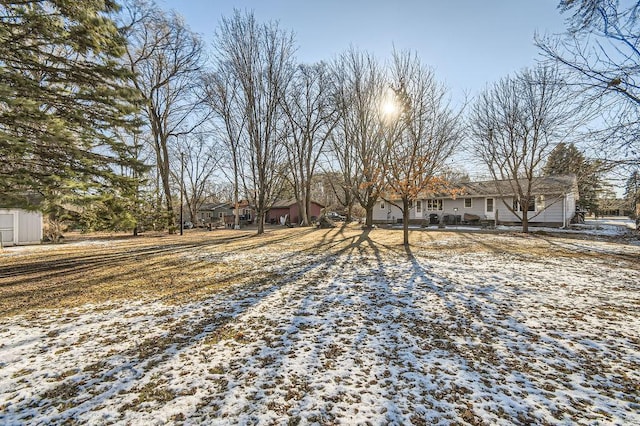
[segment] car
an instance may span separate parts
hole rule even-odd
[[[189,221],[185,221],[183,224],[183,229],[192,229],[194,227],[193,223]]]
[[[328,218],[333,221],[346,221],[346,217],[336,212],[331,212],[327,213],[327,218]]]

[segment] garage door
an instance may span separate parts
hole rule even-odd
[[[13,244],[14,240],[14,228],[13,230],[14,222],[14,215],[10,213],[0,214],[0,232],[2,240],[2,244]]]

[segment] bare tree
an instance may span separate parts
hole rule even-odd
[[[274,203],[284,177],[283,168],[285,162],[283,114],[281,106],[281,99],[291,79],[294,69],[293,60],[294,44],[292,35],[284,32],[275,23],[261,24],[257,23],[252,13],[242,14],[236,10],[232,18],[223,18],[216,34],[216,49],[218,62],[230,76],[240,82],[240,95],[237,99],[240,103],[236,110],[244,113],[246,117],[245,136],[240,142],[247,142],[241,148],[244,152],[243,159],[247,161],[246,172],[243,177],[245,190],[256,210],[258,230],[258,234],[264,233],[264,220],[266,213]]]
[[[470,123],[473,140],[472,148],[477,157],[486,165],[494,180],[507,181],[510,187],[509,194],[515,194],[515,203],[508,203],[502,187],[497,185],[506,208],[522,221],[522,232],[528,232],[529,206],[535,202],[534,181],[541,169],[548,154],[555,145],[565,139],[574,129],[578,112],[572,98],[573,94],[555,69],[547,67],[540,67],[533,70],[525,70],[512,77],[506,77],[485,90],[478,98],[471,112]]]
[[[640,165],[640,122],[638,118],[640,110],[640,22],[638,18],[640,11],[640,3],[636,1],[600,0],[560,0],[559,9],[564,13],[570,14],[567,20],[569,26],[567,34],[561,37],[553,36],[536,36],[536,42],[545,56],[555,63],[561,64],[576,77],[576,82],[590,94],[590,104],[600,111],[605,125],[600,131],[594,132],[593,137],[601,142],[598,147],[599,156],[611,156],[612,162],[634,166]],[[614,153],[607,153],[612,148],[616,149]]]
[[[403,216],[403,245],[409,245],[409,235],[408,231],[410,207],[413,201],[426,192],[431,192],[442,187],[443,181],[436,175],[444,170],[445,162],[452,154],[462,139],[461,115],[452,110],[444,87],[437,83],[432,71],[426,68],[414,53],[393,51],[391,68],[391,87],[387,97],[383,101],[381,107],[387,127],[387,142],[385,169],[387,200],[401,209]]]
[[[182,137],[179,140],[176,149],[176,157],[184,153],[184,170],[185,174],[184,185],[185,202],[188,209],[191,220],[195,220],[199,208],[204,203],[211,180],[220,165],[219,146],[212,140],[211,135],[199,134]],[[179,176],[174,176],[175,181],[180,181]]]
[[[353,176],[353,172],[356,167],[355,162],[356,158],[354,147],[348,143],[346,135],[348,131],[347,122],[345,114],[348,110],[348,101],[345,96],[338,95],[335,99],[338,106],[339,115],[338,124],[330,137],[330,145],[327,155],[329,157],[328,164],[337,166],[338,171],[325,171],[326,179],[326,183],[331,187],[333,194],[341,205],[346,209],[346,222],[351,221],[353,216],[353,208],[355,201],[355,188]]]
[[[189,30],[182,18],[174,13],[167,14],[156,7],[154,3],[143,0],[133,0],[125,6],[122,18],[125,34],[128,40],[126,57],[131,71],[135,74],[134,87],[143,99],[143,107],[146,121],[155,153],[155,161],[164,195],[170,228],[175,222],[171,189],[171,150],[172,136],[176,138],[190,133],[206,119],[201,91],[200,76],[205,61],[202,41],[197,35]]]
[[[351,130],[348,124],[347,113],[349,109],[350,102],[348,92],[343,80],[337,78],[344,77],[338,68],[335,88],[334,99],[338,108],[338,123],[329,137],[330,145],[327,154],[329,158],[327,162],[333,169],[333,165],[337,166],[338,171],[324,171],[327,177],[326,181],[332,189],[333,193],[338,201],[346,210],[347,215],[346,220],[347,222],[351,221],[353,214],[353,206],[355,202],[356,184],[355,186],[354,171],[356,168],[356,158],[355,147],[347,142],[347,136]]]
[[[345,207],[343,203],[344,195],[340,194],[342,186],[342,174],[338,171],[325,171],[325,165],[324,160],[319,171],[315,173],[312,182],[312,199],[316,200],[322,203],[327,210],[343,210]],[[329,143],[327,147],[327,151],[326,156],[330,155],[331,143]]]
[[[208,103],[214,114],[213,126],[222,141],[225,148],[223,158],[228,158],[231,171],[230,175],[225,167],[221,169],[233,186],[232,199],[234,206],[234,227],[238,230],[240,222],[239,195],[243,161],[240,156],[244,153],[241,149],[241,141],[245,136],[246,116],[242,107],[240,84],[233,74],[226,71],[225,64],[218,64],[218,69],[206,76],[204,83],[206,90]]]
[[[313,65],[301,65],[297,68],[287,94],[283,99],[283,108],[286,115],[289,129],[287,140],[285,145],[290,173],[287,175],[299,207],[302,225],[306,226],[310,225],[309,211],[311,200],[312,181],[320,159],[325,150],[325,146],[337,122],[338,109],[331,96],[331,89],[332,83],[330,73],[324,62]]]
[[[223,180],[219,179],[215,179],[210,181],[207,188],[206,199],[207,202],[220,203],[228,203],[233,200],[234,188],[232,184]]]
[[[385,149],[383,125],[378,107],[385,91],[385,78],[383,69],[372,55],[352,48],[338,57],[333,66],[337,97],[341,118],[338,125],[334,148],[334,154],[343,172],[346,188],[366,211],[365,227],[373,227],[373,209],[381,193],[384,182],[384,169]]]

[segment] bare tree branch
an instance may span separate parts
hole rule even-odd
[[[241,14],[237,9],[232,18],[223,18],[216,34],[216,46],[218,63],[231,77],[240,83],[239,88],[240,96],[234,100],[239,103],[235,111],[242,111],[246,117],[246,125],[243,129],[246,137],[239,140],[245,143],[240,147],[244,153],[241,158],[247,162],[243,179],[245,190],[256,210],[259,235],[264,232],[264,217],[278,196],[284,176],[285,153],[284,146],[285,139],[283,122],[282,99],[291,80],[294,69],[293,62],[294,43],[292,34],[283,32],[275,23],[261,24],[257,23],[252,13]]]
[[[173,225],[175,219],[170,177],[172,160],[170,146],[172,136],[177,137],[186,135],[192,132],[207,119],[201,92],[200,77],[204,62],[204,50],[202,42],[199,37],[188,29],[182,18],[174,13],[167,15],[153,4],[143,0],[133,0],[126,5],[122,19],[128,40],[127,51],[128,65],[135,75],[134,86],[144,100],[145,119],[152,138],[152,145],[156,154],[155,160],[165,199],[169,226]]]
[[[525,70],[512,77],[504,78],[485,90],[477,100],[471,112],[470,123],[474,152],[488,168],[495,181],[507,181],[510,188],[509,194],[504,193],[503,185],[496,185],[496,191],[501,194],[504,206],[522,221],[523,232],[528,232],[529,206],[535,202],[534,179],[541,174],[545,159],[556,144],[566,139],[574,130],[578,123],[579,109],[573,101],[573,94],[555,68],[540,67],[534,70]],[[506,195],[515,194],[516,203],[508,203]]]

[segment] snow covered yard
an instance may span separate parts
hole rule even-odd
[[[327,230],[285,229],[258,238],[233,230],[172,237],[118,240],[10,250],[0,253],[0,424],[395,424],[640,424],[640,246],[616,242],[517,234],[413,231],[411,249],[403,248],[399,231],[346,229]]]

